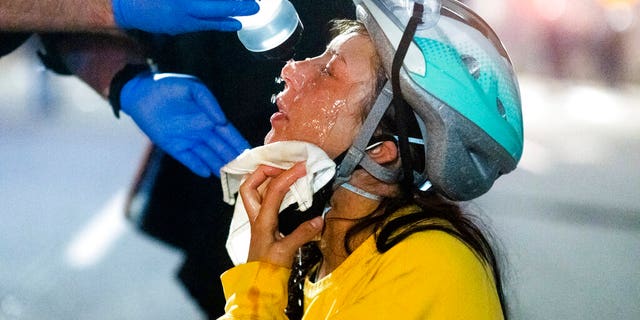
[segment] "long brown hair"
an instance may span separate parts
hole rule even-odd
[[[508,313],[507,302],[503,291],[502,276],[496,253],[493,248],[490,234],[482,223],[480,219],[468,213],[463,212],[458,203],[451,201],[431,189],[425,192],[415,188],[400,196],[383,199],[378,209],[361,219],[348,230],[343,243],[347,253],[351,253],[354,249],[350,244],[354,236],[373,227],[378,252],[384,253],[414,233],[435,230],[445,232],[457,238],[470,248],[478,258],[486,264],[493,275],[504,318],[508,320]],[[305,277],[321,260],[322,256],[319,249],[315,243],[310,243],[302,247],[294,263],[289,281],[289,299],[286,312],[289,319],[301,319],[304,311],[303,302],[304,297],[303,288]],[[335,20],[331,29],[334,35],[356,32],[364,35],[368,35],[365,27],[361,23],[351,20]],[[398,216],[393,215],[400,209],[410,205],[416,205],[421,209],[415,212]],[[380,132],[384,134],[393,133],[393,121],[387,121],[381,125]],[[372,91],[377,93],[381,90],[380,79],[384,78],[384,74],[380,75],[382,69],[379,65],[376,70],[378,78]],[[412,161],[417,161],[416,167],[420,167],[424,159],[417,157]],[[369,105],[373,103],[376,95],[372,95]],[[423,152],[414,152],[417,156]],[[370,110],[366,107],[365,114]]]

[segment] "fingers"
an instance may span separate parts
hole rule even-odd
[[[228,162],[226,159],[221,158],[220,149],[211,148],[211,146],[204,142],[192,142],[188,140],[181,144],[177,142],[182,140],[176,139],[167,148],[163,148],[177,160],[187,167],[196,174],[202,177],[208,177],[213,173],[216,177],[220,177],[220,168]]]
[[[172,154],[173,157],[187,167],[193,172],[197,175],[206,178],[211,175],[211,171],[207,165],[196,155],[188,151],[184,151],[177,154]]]
[[[191,93],[193,98],[196,102],[204,111],[207,116],[213,123],[213,131],[228,146],[233,156],[226,160],[227,162],[231,160],[246,149],[250,148],[249,144],[239,131],[228,121],[220,107],[218,102],[211,92],[200,82],[196,82],[191,87]],[[222,152],[228,150],[227,146],[218,148],[220,146],[212,146],[215,150],[219,150]],[[209,139],[208,141],[213,141],[213,143],[220,143],[217,141]]]
[[[322,230],[324,223],[324,219],[320,216],[314,218],[303,223],[299,226],[290,234],[281,240],[284,252],[285,251],[294,253],[297,249],[306,243],[312,241]]]
[[[215,151],[217,150],[212,150],[208,145],[204,144],[196,144],[191,150],[194,154],[198,156],[202,162],[203,162],[208,166],[210,171],[218,176],[220,169],[226,162],[219,157],[219,153]]]
[[[244,0],[240,1],[236,0],[208,0],[204,1],[190,1],[187,6],[187,11],[191,16],[203,19],[219,18],[235,16],[251,15],[257,13],[259,9],[259,7],[255,0]]]
[[[247,177],[245,181],[240,187],[239,191],[248,214],[250,222],[252,223],[252,230],[258,230],[265,233],[263,236],[272,237],[277,229],[277,217],[282,200],[292,184],[299,178],[306,174],[306,169],[303,163],[298,163],[290,169],[285,171],[277,168],[266,166],[259,166],[252,174]],[[273,178],[270,180],[266,191],[261,194],[258,188],[269,178]]]
[[[222,126],[218,125],[214,126],[214,131],[218,136],[226,138],[224,140],[231,148],[234,152],[238,154],[242,153],[246,149],[250,149],[251,147],[248,142],[244,137],[231,123],[228,123]]]
[[[211,132],[202,138],[209,146],[209,147],[218,152],[220,158],[226,163],[236,158],[240,154],[247,149],[250,149],[250,145],[240,133],[228,123],[226,130],[218,127],[213,127]]]
[[[249,217],[251,228],[251,243],[248,257],[248,261],[264,261],[285,267],[290,267],[296,250],[305,243],[311,241],[322,231],[323,221],[320,217],[304,222],[289,235],[284,237],[278,233],[278,212],[283,199],[293,183],[306,174],[305,162],[299,162],[287,171],[267,166],[261,166],[247,177],[239,191]],[[261,192],[267,182],[266,190]]]
[[[223,137],[211,131],[208,127],[207,129],[199,132],[197,132],[197,139],[196,143],[202,147],[208,149],[216,155],[216,162],[211,162],[210,165],[214,171],[219,171],[220,167],[235,159],[244,150],[239,151],[232,147],[228,142],[229,137]],[[245,140],[241,136],[240,139]]]
[[[262,239],[256,239],[254,234],[252,233],[251,245],[248,257],[248,261],[262,261],[288,268],[291,267],[296,251],[303,245],[311,241],[322,232],[323,224],[322,217],[317,217],[302,224],[292,233],[285,237],[278,237],[278,240],[271,243],[267,243]]]
[[[192,30],[198,31],[213,30],[226,32],[237,31],[242,28],[242,23],[236,19],[232,18],[200,18],[194,16],[192,21],[190,22],[190,26]]]
[[[257,220],[262,227],[275,233],[278,227],[278,215],[280,206],[284,197],[293,183],[306,174],[306,169],[304,161],[295,164],[292,168],[283,172],[275,177],[270,181],[264,196],[262,204],[263,211],[262,209]]]
[[[270,177],[274,177],[285,170],[267,166],[259,166],[253,173],[248,176],[240,187],[239,192],[248,215],[249,220],[252,224],[259,215],[262,201],[262,197],[259,191],[259,187]]]

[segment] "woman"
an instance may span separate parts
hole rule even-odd
[[[305,166],[300,163],[285,171],[263,165],[247,178],[239,190],[251,224],[251,241],[248,262],[231,269],[222,276],[227,302],[225,319],[286,319],[291,318],[320,319],[506,319],[506,306],[502,292],[499,267],[487,238],[470,218],[463,214],[455,203],[447,200],[433,188],[425,192],[416,188],[404,189],[400,180],[384,181],[363,168],[356,168],[346,183],[337,185],[328,203],[328,210],[324,215],[305,222],[288,236],[278,233],[278,209],[284,195],[295,180],[305,175]],[[264,142],[299,140],[319,145],[332,159],[340,158],[363,129],[363,119],[367,118],[374,100],[385,81],[381,58],[362,24],[343,21],[338,27],[341,31],[320,56],[302,61],[289,63],[283,68],[281,76],[287,86],[277,97],[278,112],[271,117],[272,128]],[[401,168],[400,149],[393,136],[398,129],[383,120],[377,127],[366,151],[367,156],[378,165],[393,171]],[[311,242],[295,260],[294,272],[290,270],[299,247]],[[300,276],[304,277],[304,295],[300,291]]]

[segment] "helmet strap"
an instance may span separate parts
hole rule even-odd
[[[372,108],[364,122],[352,145],[344,154],[344,160],[335,162],[338,164],[334,185],[334,189],[349,181],[353,172],[359,165],[376,178],[387,183],[394,183],[398,181],[400,173],[398,170],[389,169],[378,164],[367,155],[367,147],[374,133],[380,122],[390,105],[392,98],[391,89],[391,85],[387,82],[381,92],[378,96]]]
[[[355,186],[349,183],[345,183],[339,186],[343,188],[359,195],[365,198],[375,201],[380,201],[383,199],[380,195],[373,194]]]
[[[353,144],[346,152],[343,159],[338,166],[335,180],[333,185],[334,189],[348,182],[354,170],[359,165],[376,178],[387,183],[396,183],[402,175],[401,187],[407,195],[413,185],[414,176],[411,161],[411,154],[409,146],[407,124],[409,118],[408,114],[411,110],[402,97],[400,86],[399,73],[405,57],[418,25],[422,22],[422,15],[424,8],[422,4],[415,2],[412,15],[404,32],[393,60],[391,76],[391,83],[386,83],[376,100]],[[395,105],[399,145],[402,162],[402,171],[388,169],[376,163],[366,153],[366,148],[377,126],[391,104]]]
[[[416,31],[418,24],[422,23],[422,18],[424,7],[421,3],[414,2],[412,15],[408,22],[393,59],[391,74],[391,78],[393,97],[392,104],[394,105],[396,113],[396,125],[398,132],[398,139],[401,158],[403,175],[401,185],[405,195],[409,195],[413,185],[413,170],[411,160],[411,155],[408,138],[408,127],[409,113],[411,109],[403,98],[400,85],[400,71],[407,52]]]

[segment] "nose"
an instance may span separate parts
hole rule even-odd
[[[308,66],[309,59],[299,61],[295,61],[291,60],[286,63],[281,72],[281,77],[293,90],[298,90],[304,86],[305,80],[307,75],[304,71],[307,64]]]

